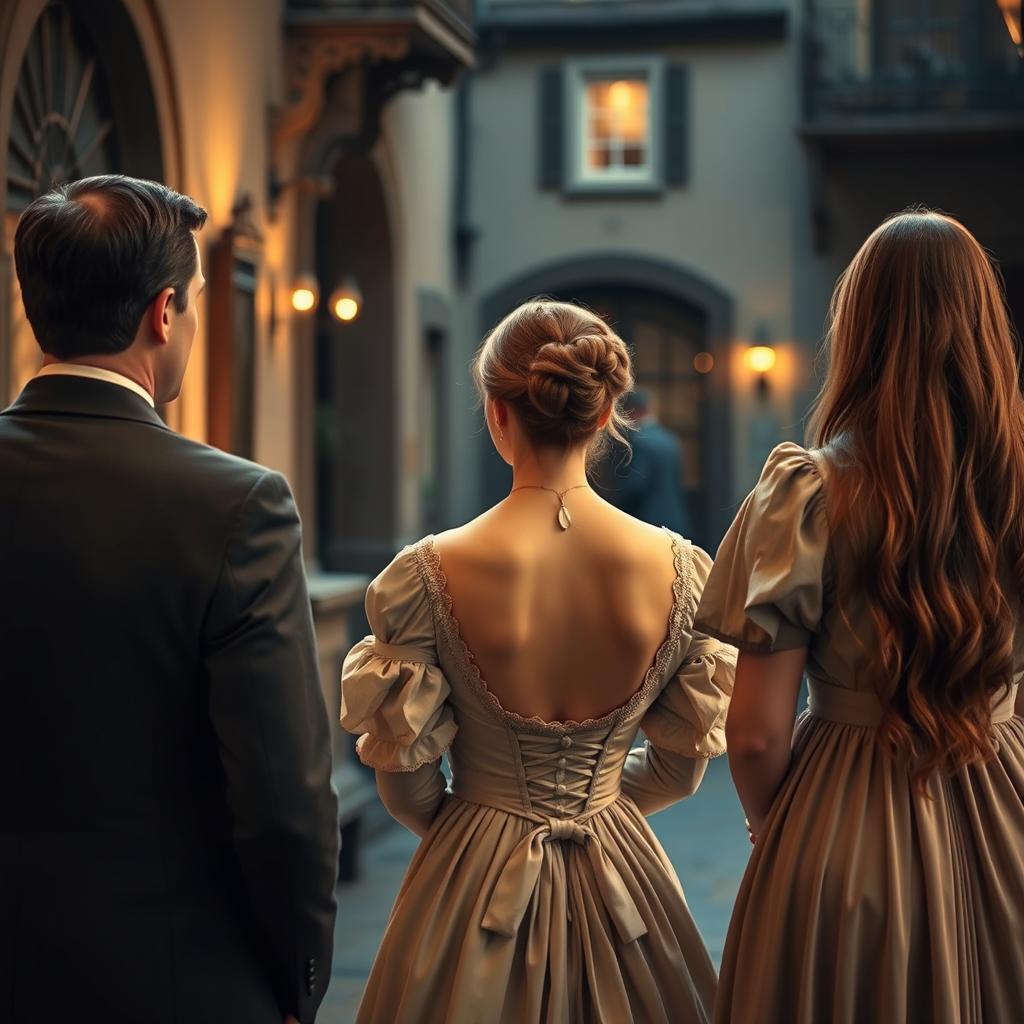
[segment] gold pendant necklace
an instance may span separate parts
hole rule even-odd
[[[566,494],[575,489],[586,488],[590,485],[586,483],[572,486],[560,492],[552,488],[541,485],[523,485],[513,488],[509,493],[525,489],[538,489],[545,490],[556,495],[559,501],[559,508],[556,519],[557,524],[563,531],[567,531],[572,525],[572,519],[564,500]]]

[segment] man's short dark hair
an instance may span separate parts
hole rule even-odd
[[[35,199],[22,214],[15,235],[15,264],[27,317],[42,350],[61,359],[122,352],[132,344],[147,306],[167,287],[174,288],[173,307],[180,313],[187,308],[189,285],[197,266],[193,233],[204,225],[207,213],[192,200],[158,183],[119,175],[103,175],[63,184]]]

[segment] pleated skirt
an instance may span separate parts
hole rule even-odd
[[[643,815],[630,800],[619,799],[587,821],[623,880],[647,928],[647,935],[622,943],[604,905],[592,861],[575,842],[550,843],[540,877],[519,931],[513,938],[498,935],[481,927],[489,896],[514,847],[537,825],[517,815],[449,797],[410,865],[373,966],[357,1017],[358,1024],[631,1024],[700,1024],[711,1019],[716,972],[685,902],[677,876]]]
[[[793,767],[769,815],[742,882],[726,942],[714,1019],[721,1024],[1016,1024],[1024,1023],[1024,721],[1018,716],[993,727],[999,749],[992,760],[931,781],[923,794],[878,742],[874,729],[834,723],[805,714],[797,726]]]

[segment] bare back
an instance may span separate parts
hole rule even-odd
[[[544,490],[514,495],[467,525],[438,536],[436,546],[462,633],[490,690],[507,710],[549,721],[577,721],[599,717],[627,702],[640,686],[669,630],[675,573],[670,535],[620,512],[591,491],[583,489],[568,497],[574,524],[564,533],[556,524],[557,498]]]

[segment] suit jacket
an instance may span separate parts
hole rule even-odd
[[[640,422],[630,436],[632,459],[616,470],[608,487],[610,500],[624,511],[645,522],[658,526],[665,526],[684,536],[690,536],[691,525],[686,511],[682,489],[682,463],[681,446],[676,436],[654,420]]]
[[[116,1024],[281,1024],[286,1012],[311,1022],[330,978],[338,833],[329,738],[301,551],[300,526],[288,486],[280,475],[171,432],[144,399],[117,385],[69,376],[36,378],[0,417],[0,1021],[51,1024],[72,1020]]]

